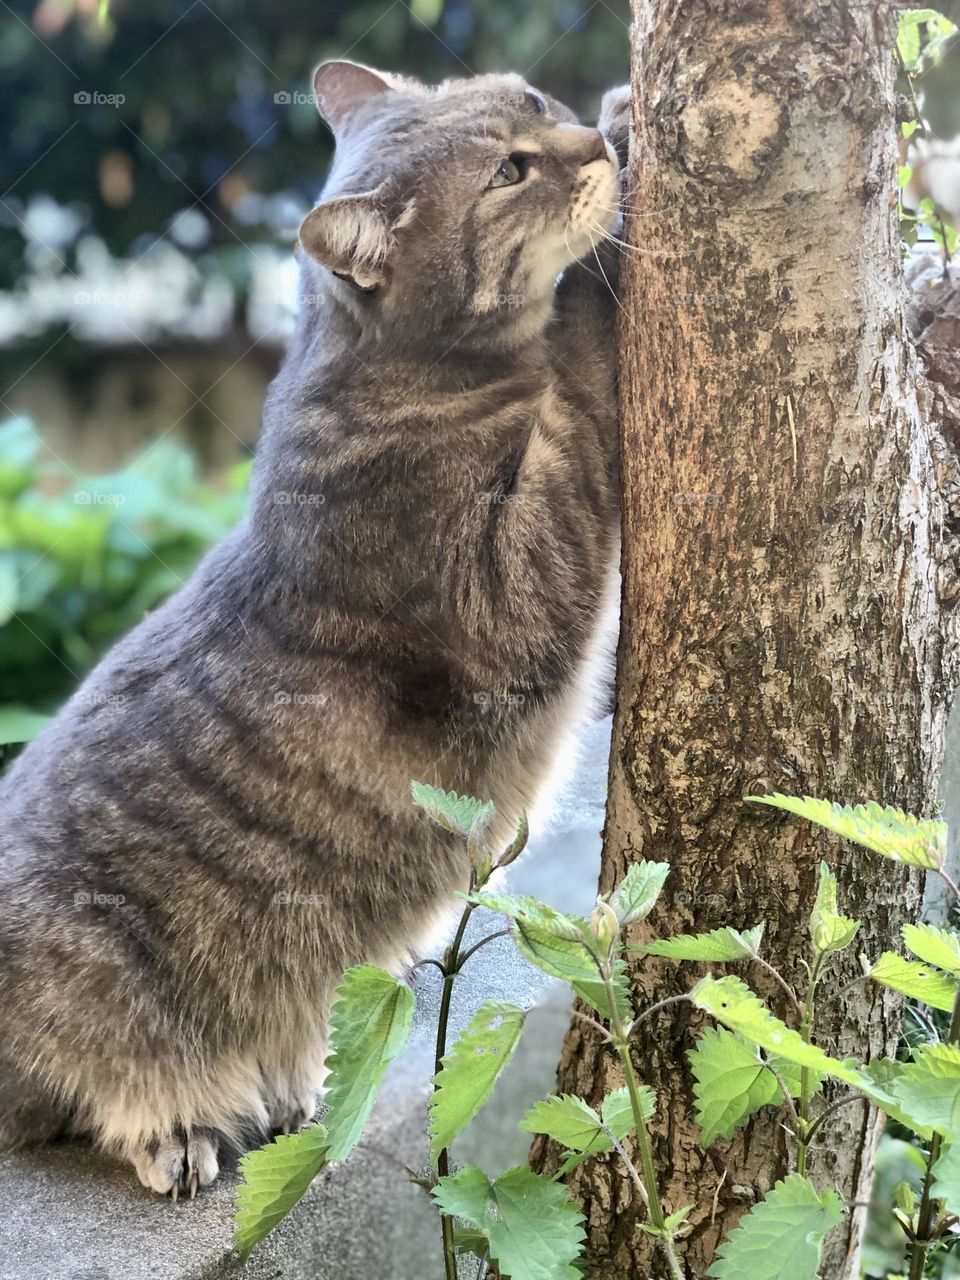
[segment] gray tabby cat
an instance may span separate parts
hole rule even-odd
[[[300,1127],[312,1114],[323,1073],[325,1012],[340,974],[361,961],[399,968],[468,879],[460,843],[429,826],[410,805],[411,778],[494,800],[503,839],[543,785],[589,694],[618,543],[614,301],[596,267],[574,266],[616,221],[618,159],[605,137],[510,74],[428,88],[340,61],[317,71],[317,100],[337,139],[336,156],[322,199],[301,227],[302,302],[290,353],[268,396],[248,518],[210,553],[186,585],[113,649],[0,785],[0,1147],[80,1132],[133,1164],[143,1185],[174,1196],[215,1179],[220,1143]],[[604,127],[621,152],[626,148],[626,96],[607,97]]]

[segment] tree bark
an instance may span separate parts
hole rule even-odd
[[[634,137],[624,274],[621,373],[623,452],[623,608],[607,822],[600,889],[609,891],[635,859],[666,859],[673,867],[660,908],[631,940],[766,922],[765,953],[799,988],[818,861],[825,855],[840,878],[841,908],[864,920],[856,950],[875,957],[920,910],[918,878],[775,813],[743,804],[742,796],[774,790],[853,802],[870,798],[928,815],[935,809],[948,703],[957,683],[956,540],[960,507],[943,494],[956,480],[955,459],[930,416],[934,405],[907,333],[897,218],[893,6],[829,0],[635,0],[633,49]],[[719,1241],[789,1167],[782,1118],[766,1111],[730,1142],[700,1149],[686,1056],[702,1019],[682,1003],[643,1023],[635,1063],[660,1096],[654,1140],[667,1208],[695,1204],[684,1260],[691,1276],[703,1276]],[[659,1276],[651,1239],[635,1229],[642,1211],[615,1158],[587,1162],[569,1180],[587,1212],[592,1280]],[[879,1121],[857,1103],[836,1112],[810,1164],[816,1185],[837,1185],[851,1207],[826,1246],[823,1276],[855,1278]],[[895,1048],[899,1003],[882,989],[863,984],[823,1007],[818,1034],[830,1052],[863,1060]],[[573,1022],[559,1068],[559,1088],[595,1100],[621,1082],[612,1056],[587,1023]],[[706,967],[643,959],[631,973],[639,1007],[690,988]],[[790,1016],[776,987],[740,969],[782,1018]],[[853,954],[835,972],[834,993],[860,973]],[[555,1153],[544,1143],[533,1154],[543,1167],[554,1167]]]

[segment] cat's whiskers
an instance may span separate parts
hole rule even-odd
[[[622,314],[627,315],[614,289],[611,285],[604,270],[598,251],[597,245],[594,244],[592,251],[603,279],[618,308],[620,309]]]
[[[684,250],[663,250],[647,249],[629,244],[608,232],[600,225],[590,223],[591,230],[596,234],[602,237],[622,250],[630,252],[642,257],[674,257],[683,256]]]

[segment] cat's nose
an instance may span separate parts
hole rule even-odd
[[[598,130],[592,130],[593,137],[590,152],[585,158],[584,163],[588,163],[607,158],[606,142],[602,133]]]
[[[607,154],[605,139],[599,130],[577,125],[560,124],[556,128],[555,133],[562,155],[566,160],[583,165],[606,158]]]

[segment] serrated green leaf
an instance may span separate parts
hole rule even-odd
[[[238,1165],[245,1179],[237,1188],[234,1244],[245,1260],[253,1248],[283,1219],[303,1196],[312,1181],[328,1162],[328,1135],[324,1126],[317,1124],[294,1134],[279,1136],[272,1142],[243,1156]]]
[[[933,1180],[932,1191],[934,1198],[946,1201],[948,1211],[952,1214],[960,1213],[960,1142],[954,1141],[944,1147],[933,1167],[932,1172]]]
[[[668,1215],[664,1221],[665,1228],[668,1233],[673,1235],[677,1235],[677,1229],[685,1223],[690,1213],[695,1206],[693,1205],[688,1205]]]
[[[860,1087],[862,1092],[887,1115],[928,1141],[932,1136],[932,1129],[915,1116],[909,1114],[899,1100],[903,1071],[908,1064],[890,1059],[876,1059],[863,1068],[864,1082]]]
[[[491,801],[484,802],[472,797],[461,796],[454,792],[447,792],[424,783],[413,781],[411,785],[412,798],[415,805],[423,809],[438,826],[452,833],[467,837],[474,837],[488,825],[495,813],[495,807]]]
[[[888,988],[938,1009],[949,1011],[953,1008],[958,988],[957,980],[927,965],[917,964],[893,952],[886,952],[871,966],[868,977]]]
[[[444,1057],[442,1068],[435,1078],[435,1089],[429,1103],[430,1150],[433,1161],[466,1128],[488,1100],[501,1073],[512,1057],[522,1034],[526,1014],[517,1007],[491,1000],[484,1003]]]
[[[411,989],[382,969],[372,966],[359,966],[346,971],[330,1016],[330,1055],[327,1059],[326,1100],[329,1107],[325,1120],[329,1135],[330,1162],[344,1160],[360,1138],[387,1067],[405,1045],[412,1022],[415,998]]]
[[[819,1194],[806,1178],[794,1174],[778,1183],[743,1219],[718,1249],[718,1256],[706,1274],[716,1280],[815,1280],[819,1269],[821,1245],[826,1233],[842,1221],[842,1204],[836,1193],[829,1189]]]
[[[505,914],[513,920],[512,935],[520,953],[542,971],[569,982],[578,996],[604,1017],[609,1018],[611,1013],[604,985],[592,953],[594,943],[588,922],[583,918],[562,913],[535,899],[484,892],[469,895],[467,901]],[[625,963],[618,955],[613,962],[614,986],[620,1018],[627,1019],[631,1015]]]
[[[817,898],[810,919],[810,935],[817,955],[826,955],[843,950],[852,942],[860,926],[859,920],[842,916],[838,912],[838,892],[837,879],[825,862],[820,862]]]
[[[531,1109],[520,1123],[520,1128],[531,1133],[545,1134],[573,1151],[592,1154],[609,1151],[614,1146],[602,1127],[607,1126],[619,1141],[634,1128],[633,1113],[627,1088],[621,1088],[609,1094],[602,1104],[602,1115],[582,1099],[573,1095],[561,1095],[542,1100]],[[644,1120],[648,1122],[654,1114],[656,1102],[652,1089],[642,1086],[641,1093]]]
[[[612,1013],[603,981],[597,976],[597,967],[584,944],[564,940],[538,927],[520,920],[515,920],[512,933],[516,946],[523,956],[544,972],[567,981],[580,998],[603,1017],[609,1019]],[[625,962],[619,957],[613,960],[613,983],[618,1012],[622,1020],[631,1016]]]
[[[593,1108],[587,1108],[580,1099],[573,1098],[574,1102],[580,1103],[589,1111],[592,1136],[586,1146],[578,1147],[575,1143],[583,1141],[583,1131],[577,1130],[571,1135],[569,1122],[554,1119],[552,1112],[542,1112],[534,1118],[534,1112],[527,1114],[532,1123],[550,1123],[551,1129],[530,1129],[531,1132],[547,1132],[562,1142],[571,1137],[557,1176],[564,1177],[571,1171],[594,1155],[611,1150],[614,1146],[604,1129],[614,1134],[618,1141],[634,1130],[634,1117],[628,1090],[620,1087],[607,1095],[602,1104],[600,1117]],[[638,1089],[644,1123],[649,1123],[656,1111],[656,1095],[649,1087],[641,1085]],[[567,1130],[566,1137],[559,1137],[559,1129],[565,1125]],[[586,1124],[586,1114],[582,1113],[582,1122]],[[547,1104],[552,1104],[557,1099],[548,1099]],[[600,1128],[600,1118],[605,1128]]]
[[[586,918],[561,912],[535,898],[483,891],[467,895],[466,901],[540,928],[562,939],[590,944],[593,938]]]
[[[924,924],[911,924],[903,926],[901,932],[906,946],[920,961],[937,966],[940,969],[955,976],[960,976],[960,935],[951,931]]]
[[[640,861],[630,865],[625,877],[610,898],[610,905],[623,926],[643,920],[650,913],[657,901],[670,870],[670,864],[647,861]]]
[[[601,1115],[605,1125],[619,1138],[628,1134],[633,1127],[633,1110],[628,1088],[622,1087],[608,1093],[601,1104]],[[649,1123],[655,1115],[657,1106],[657,1097],[653,1089],[644,1085],[638,1085],[638,1090],[642,1118],[645,1123]]]
[[[765,925],[761,924],[749,930],[740,932],[728,926],[719,928],[708,933],[693,935],[679,935],[630,949],[639,953],[662,956],[679,960],[707,962],[733,961],[757,956]]]
[[[741,1126],[762,1107],[782,1099],[780,1088],[773,1074],[760,1059],[756,1050],[739,1036],[724,1028],[707,1028],[687,1055],[694,1077],[694,1107],[701,1130],[701,1145],[706,1149],[718,1138],[729,1139],[736,1128]]]
[[[750,802],[768,805],[807,819],[883,856],[904,864],[928,870],[940,870],[946,857],[947,826],[943,822],[919,819],[898,809],[872,803],[850,807],[808,797],[800,798],[776,794],[768,796],[745,797]]]
[[[930,1128],[952,1139],[960,1138],[960,1047],[942,1043],[926,1045],[917,1051],[912,1062],[902,1064],[897,1081],[898,1103],[912,1121]]]
[[[590,1154],[611,1149],[612,1144],[603,1131],[600,1115],[582,1099],[573,1095],[561,1095],[539,1101],[521,1120],[519,1127],[526,1132],[546,1135],[573,1151]]]
[[[802,1037],[774,1016],[751,989],[737,977],[730,975],[718,980],[709,975],[699,981],[690,993],[694,1003],[724,1025],[762,1048],[770,1055],[776,1055],[799,1066],[833,1076],[857,1087],[862,1083],[862,1076],[854,1063],[831,1058],[815,1045],[806,1043]]]
[[[577,1280],[580,1274],[572,1264],[579,1257],[584,1239],[582,1212],[571,1202],[564,1186],[523,1166],[508,1171],[492,1181],[476,1166],[468,1165],[452,1177],[441,1178],[433,1192],[434,1199],[445,1213],[462,1218],[484,1233],[489,1242],[491,1259],[503,1274],[514,1280]]]

